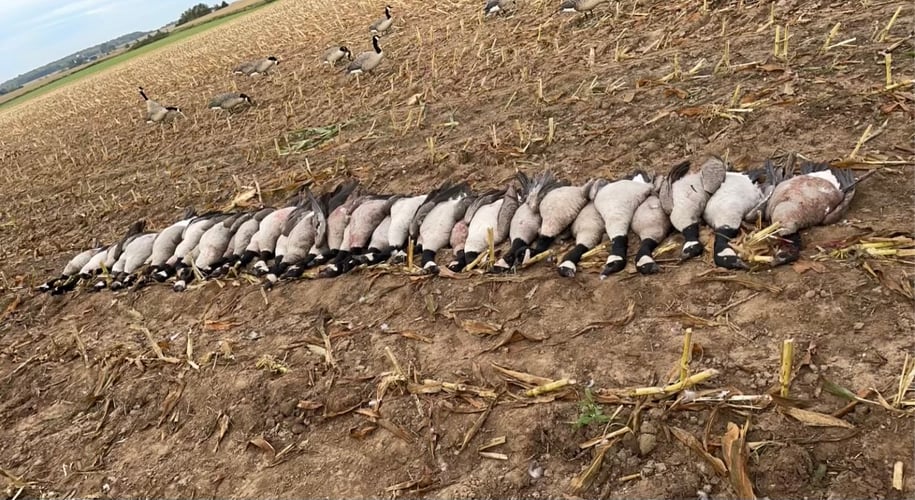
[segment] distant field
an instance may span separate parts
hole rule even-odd
[[[39,96],[88,76],[110,68],[140,55],[148,53],[201,32],[208,30],[240,16],[259,6],[258,3],[266,4],[261,0],[239,0],[223,10],[204,16],[181,27],[165,38],[131,51],[123,51],[106,59],[65,72],[57,76],[52,76],[39,82],[34,86],[27,85],[18,91],[8,94],[5,100],[0,97],[0,109]]]

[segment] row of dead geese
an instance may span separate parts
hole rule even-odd
[[[557,240],[574,239],[575,246],[562,257],[557,269],[561,276],[574,277],[581,257],[608,237],[611,248],[601,278],[620,271],[626,266],[630,229],[640,240],[634,263],[640,274],[653,274],[661,270],[651,254],[673,229],[683,234],[682,260],[701,255],[700,225],[703,221],[714,229],[714,264],[727,269],[748,268],[730,245],[744,222],[760,215],[780,228],[775,265],[797,260],[802,245],[798,231],[815,225],[836,223],[844,216],[855,193],[856,181],[851,171],[831,168],[827,165],[805,162],[795,175],[793,155],[783,167],[768,161],[760,168],[744,172],[730,171],[719,157],[710,157],[695,170],[687,160],[673,167],[667,175],[653,178],[642,170],[615,181],[593,179],[582,185],[568,185],[547,170],[531,178],[520,172],[506,187],[475,194],[466,183],[446,183],[429,193],[417,195],[365,194],[353,180],[316,197],[308,188],[302,188],[282,207],[230,213],[214,212],[197,215],[189,207],[179,221],[158,232],[144,232],[145,222],[136,222],[119,242],[82,251],[65,265],[62,274],[39,287],[57,294],[72,290],[82,281],[90,283],[92,290],[117,289],[175,277],[174,290],[183,291],[192,280],[219,277],[251,266],[255,275],[266,276],[266,285],[301,276],[307,269],[322,266],[318,277],[334,277],[358,267],[405,259],[412,241],[424,273],[437,273],[436,253],[449,247],[453,250],[448,269],[457,273],[487,257],[490,241],[496,248],[507,242],[508,247],[491,267],[494,272],[507,272],[545,251]]]

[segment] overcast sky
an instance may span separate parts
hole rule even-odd
[[[201,0],[0,0],[0,78],[1,82],[80,50],[134,31],[147,31],[158,28],[178,18],[183,11]],[[208,4],[219,3],[215,0],[202,0]]]

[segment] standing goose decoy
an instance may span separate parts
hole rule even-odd
[[[609,0],[563,0],[557,12],[567,13],[571,12],[584,13],[586,17],[592,15],[593,15],[593,9]]]
[[[648,175],[640,171],[628,177],[606,184],[599,188],[594,197],[594,203],[604,221],[606,232],[611,243],[611,250],[601,275],[601,279],[624,269],[627,261],[628,241],[628,233],[635,213],[639,207],[652,192],[653,186]]]
[[[174,106],[164,106],[153,100],[149,99],[144,90],[143,87],[139,87],[139,93],[144,100],[147,108],[147,123],[155,123],[160,122],[176,114],[180,114],[181,112],[179,108]]]
[[[742,261],[730,246],[730,241],[738,235],[743,220],[753,220],[764,206],[772,190],[772,185],[765,182],[766,172],[763,168],[744,172],[727,172],[725,180],[708,201],[703,214],[705,222],[711,226],[715,233],[714,246],[714,261],[717,266],[728,269],[749,269],[748,265]]]
[[[635,258],[636,268],[642,275],[654,274],[660,271],[660,267],[655,261],[652,255],[657,246],[666,238],[670,231],[671,225],[669,217],[662,207],[658,197],[652,192],[639,206],[633,215],[631,226],[633,231],[640,239],[640,246]]]
[[[492,271],[498,273],[504,272],[514,268],[516,264],[523,261],[524,255],[528,248],[535,240],[542,224],[542,218],[540,212],[540,205],[544,197],[552,190],[562,185],[547,170],[531,180],[525,174],[518,172],[517,178],[521,186],[519,197],[519,205],[510,222],[509,237],[511,244],[510,249],[493,266]]]
[[[208,108],[216,110],[223,110],[231,112],[238,111],[248,106],[252,106],[254,104],[250,97],[243,93],[237,93],[231,92],[229,93],[224,93],[213,97],[208,104]]]
[[[57,286],[66,284],[73,280],[79,281],[79,273],[95,256],[105,251],[105,247],[97,245],[93,242],[93,248],[81,252],[70,259],[64,267],[59,277],[56,277],[37,287],[37,291],[42,292],[49,292],[54,290]]]
[[[374,51],[366,51],[358,54],[352,62],[345,69],[346,73],[351,75],[356,74],[356,75],[370,72],[380,64],[384,56],[383,52],[379,44],[379,35],[373,35],[372,40]]]
[[[569,186],[561,185],[551,190],[545,195],[540,203],[541,224],[537,240],[526,250],[524,261],[547,250],[554,241],[563,234],[568,231],[580,212],[590,201],[591,189],[595,182],[593,180],[582,186]]]
[[[484,14],[486,17],[499,14],[511,12],[515,9],[515,0],[488,0],[484,7]]]
[[[449,244],[452,230],[456,223],[461,220],[468,206],[472,200],[469,186],[465,183],[460,183],[437,194],[436,198],[437,202],[424,218],[419,229],[419,244],[422,248],[421,266],[424,273],[433,274],[438,272],[438,267],[435,261],[436,253]]]
[[[559,275],[565,277],[574,277],[577,271],[577,265],[585,253],[600,244],[605,232],[604,222],[593,201],[587,204],[579,213],[572,225],[572,233],[575,238],[576,245],[564,255],[558,268]]]
[[[727,169],[725,164],[719,157],[710,157],[701,167],[698,172],[690,172],[690,161],[684,161],[674,166],[666,178],[659,179],[658,196],[664,209],[669,215],[673,227],[683,234],[685,240],[681,252],[681,258],[685,260],[701,255],[704,249],[699,239],[699,226],[707,202],[724,181]]]
[[[374,232],[385,218],[389,217],[391,207],[398,197],[392,196],[364,196],[357,200],[349,218],[349,222],[344,232],[344,237],[334,261],[321,271],[319,277],[335,277],[352,269],[357,263],[351,256],[362,255],[370,244]]]
[[[393,23],[393,18],[391,14],[391,6],[386,6],[384,11],[385,17],[380,18],[371,24],[369,28],[370,32],[374,34],[381,34],[385,33],[389,29],[390,29]]]
[[[336,46],[325,51],[323,58],[323,63],[334,66],[341,60],[345,58],[352,60],[353,57],[351,51],[345,46],[336,47]]]
[[[777,234],[781,236],[784,242],[775,255],[773,267],[796,261],[799,257],[802,244],[799,231],[818,225],[830,225],[838,222],[844,217],[855,195],[855,186],[869,174],[855,180],[852,170],[831,168],[825,163],[815,163],[805,162],[801,167],[801,174],[793,177],[791,171],[785,170],[778,172],[769,164],[769,176],[775,185],[765,210],[767,218],[771,223],[780,225]]]
[[[452,272],[460,272],[488,248],[488,231],[491,227],[493,234],[493,245],[499,245],[507,238],[511,217],[517,207],[517,193],[511,184],[507,189],[498,191],[494,190],[484,194],[475,200],[468,208],[462,221],[455,225],[455,229],[466,225],[466,232],[463,243],[452,241],[455,256],[455,260],[447,266]],[[503,211],[506,201],[510,205]]]
[[[274,56],[270,56],[268,57],[242,63],[232,70],[234,74],[250,76],[256,76],[262,74],[267,74],[270,69],[271,69],[279,63],[278,59]]]

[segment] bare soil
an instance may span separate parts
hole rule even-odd
[[[734,483],[674,437],[672,428],[686,430],[718,458],[728,423],[748,426],[748,477],[758,498],[911,498],[915,489],[915,423],[910,412],[861,403],[842,416],[847,427],[809,427],[786,413],[792,405],[830,415],[848,403],[824,389],[827,381],[893,402],[906,358],[915,356],[911,261],[860,255],[811,261],[821,250],[868,235],[913,235],[913,86],[885,87],[883,50],[893,48],[895,83],[913,80],[911,33],[913,8],[905,2],[780,1],[774,4],[745,2],[611,2],[596,8],[594,18],[550,15],[555,5],[523,2],[516,16],[481,21],[477,2],[399,2],[394,32],[382,39],[386,59],[376,73],[353,80],[318,64],[325,47],[344,42],[357,52],[368,48],[367,25],[382,13],[383,4],[282,0],[229,23],[0,113],[0,423],[0,484],[3,497],[361,497],[428,496],[447,498],[591,497],[736,497]],[[219,209],[255,185],[266,203],[277,203],[301,181],[327,186],[349,175],[378,191],[420,193],[452,176],[481,189],[501,184],[518,169],[530,173],[548,165],[570,181],[619,175],[639,166],[660,173],[681,159],[721,153],[742,169],[789,150],[833,162],[847,160],[867,127],[880,133],[859,147],[853,168],[879,170],[861,185],[845,222],[804,232],[805,256],[798,266],[742,273],[717,272],[706,258],[681,264],[668,256],[661,274],[644,278],[632,270],[599,282],[599,255],[573,279],[561,279],[547,262],[502,279],[475,274],[421,278],[381,270],[361,271],[333,280],[302,280],[265,291],[246,280],[211,282],[178,295],[163,285],[135,291],[52,297],[31,292],[94,238],[113,241],[138,217],[161,229],[187,205]],[[685,404],[683,392],[667,399],[611,397],[611,390],[663,384],[676,375],[685,328],[693,328],[692,372],[716,368],[718,375],[697,388],[748,394],[777,393],[781,344],[794,338],[796,372],[788,398],[754,411],[721,404]],[[337,137],[313,150],[282,155],[290,131],[345,123]],[[613,442],[587,488],[572,488],[598,452],[578,445],[627,423],[635,431]],[[145,125],[137,84],[164,104],[180,104],[188,118],[163,126]],[[573,379],[571,386],[532,399],[493,365],[550,379]],[[257,107],[229,118],[204,109],[210,95],[236,88],[254,97]],[[268,53],[282,59],[275,75],[252,80],[231,77],[234,62]],[[587,385],[614,424],[577,426]],[[426,380],[467,384],[499,393],[497,403],[484,392],[431,392]],[[789,29],[788,60],[773,56],[774,24]],[[892,489],[892,469],[897,460],[905,463],[904,491]],[[491,323],[495,334],[471,335],[468,320]],[[506,459],[483,457],[478,447],[503,435],[506,441],[487,450]],[[879,36],[898,7],[903,8],[886,38]],[[837,22],[836,47],[820,50]],[[711,280],[729,275],[750,279],[745,283]],[[729,62],[714,70],[728,46]]]

